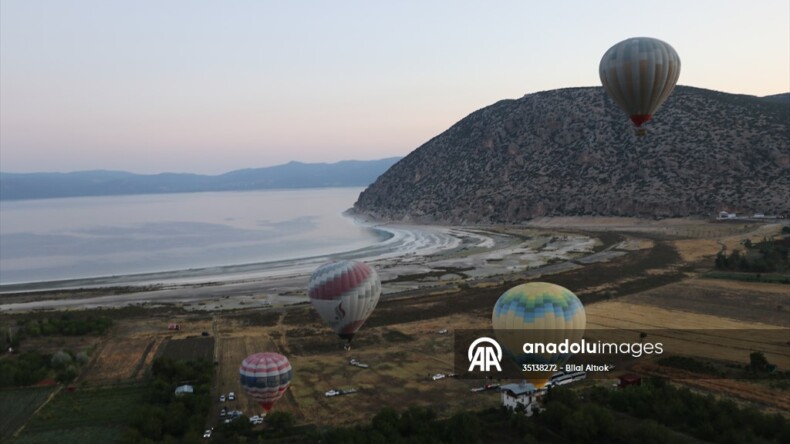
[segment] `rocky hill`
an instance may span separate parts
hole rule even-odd
[[[518,223],[539,216],[592,215],[655,217],[709,216],[721,210],[790,215],[790,106],[771,100],[678,86],[651,122],[647,122],[648,136],[636,137],[626,116],[600,88],[572,88],[530,94],[516,100],[503,100],[473,113],[392,166],[361,194],[352,212],[384,220],[464,224],[483,223]]]

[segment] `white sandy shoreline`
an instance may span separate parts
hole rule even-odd
[[[76,298],[40,299],[23,302],[0,304],[0,312],[60,309],[78,309],[145,304],[180,304],[191,308],[212,310],[256,306],[276,306],[307,301],[306,289],[309,276],[316,267],[330,258],[346,258],[366,261],[377,269],[383,283],[384,296],[415,289],[450,284],[468,279],[485,279],[590,255],[597,244],[595,239],[580,235],[553,236],[544,232],[525,238],[500,232],[490,228],[382,224],[372,227],[392,234],[380,243],[354,251],[292,260],[137,275],[121,276],[0,287],[0,295],[12,293],[129,286],[140,287],[142,291],[121,294]]]
[[[0,285],[0,295],[10,293],[129,286],[161,286],[168,287],[184,285],[230,283],[308,273],[322,263],[333,258],[343,258],[373,261],[414,254],[423,256],[437,253],[457,247],[462,241],[451,233],[451,228],[429,226],[383,225],[366,225],[371,229],[382,233],[381,242],[359,249],[307,257],[242,264],[238,264],[122,275],[90,277],[60,280],[34,282],[14,283]]]

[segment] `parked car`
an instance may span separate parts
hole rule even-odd
[[[250,418],[249,419],[250,423],[254,424],[255,425],[262,424],[263,422],[263,418],[257,415],[254,416]]]
[[[219,415],[222,417],[226,416],[227,412],[227,408],[225,407],[223,407],[220,411]]]
[[[225,402],[226,399],[224,394],[221,394],[219,398],[220,403],[221,402]]]
[[[333,397],[342,394],[339,390],[332,389],[326,392],[325,391],[325,396],[328,397]]]
[[[212,433],[212,429],[206,429],[203,435],[204,438],[210,438]]]
[[[235,392],[229,392],[227,400],[231,401],[235,400]]]
[[[433,374],[432,378],[434,381],[442,379],[443,379],[447,376],[444,374],[439,373],[434,375]]]

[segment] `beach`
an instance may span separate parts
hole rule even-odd
[[[604,260],[624,253],[615,251],[597,252],[602,246],[601,241],[589,236],[544,230],[482,227],[452,227],[381,224],[372,228],[386,234],[381,242],[361,249],[330,255],[261,263],[82,279],[9,285],[0,287],[0,313],[36,310],[82,309],[136,305],[176,304],[192,310],[218,310],[260,306],[279,306],[307,302],[307,285],[311,272],[324,262],[334,259],[351,259],[365,261],[377,270],[381,279],[383,298],[412,291],[449,291],[462,283],[483,285],[487,282],[498,282],[506,277],[534,270],[557,272],[581,266],[577,261],[581,260],[586,262]]]
[[[656,221],[628,218],[581,217],[577,218],[540,218],[521,226],[453,226],[410,225],[356,220],[355,222],[379,233],[380,242],[358,249],[334,254],[267,262],[71,280],[27,283],[0,286],[0,313],[51,310],[74,310],[131,306],[176,306],[187,310],[210,311],[233,310],[245,308],[274,308],[309,302],[307,286],[311,273],[324,262],[335,259],[352,259],[366,262],[376,269],[382,280],[382,298],[421,296],[454,292],[464,288],[483,288],[511,281],[536,279],[543,276],[571,271],[613,260],[628,254],[653,248],[653,241],[645,238],[670,239],[674,249],[687,260],[698,261],[700,252],[710,253],[725,244],[734,249],[745,235],[757,240],[778,229],[778,224],[717,224],[695,219],[677,219]]]

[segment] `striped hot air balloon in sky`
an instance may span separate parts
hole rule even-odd
[[[496,303],[492,315],[492,325],[499,343],[510,357],[518,364],[556,364],[558,368],[566,363],[572,354],[524,354],[523,343],[561,343],[567,340],[578,343],[582,338],[586,324],[586,314],[581,301],[570,290],[555,284],[540,282],[517,285],[503,293]],[[553,375],[553,371],[539,372],[524,372],[526,379],[538,388],[543,387]]]
[[[291,365],[286,357],[277,353],[268,352],[252,354],[243,360],[239,369],[241,386],[250,397],[260,404],[265,411],[269,412],[274,404],[280,399],[288,388],[292,377],[292,369]]]
[[[312,275],[309,282],[308,292],[310,300],[320,316],[339,336],[349,342],[373,311],[379,299],[381,291],[381,285],[378,275],[374,269],[365,263],[351,260],[340,260],[326,263],[320,266]]]
[[[604,88],[610,96],[628,115],[637,128],[648,121],[669,96],[678,81],[681,64],[678,54],[669,44],[657,39],[646,37],[636,37],[627,39],[612,46],[603,56],[599,65],[599,75]]]

